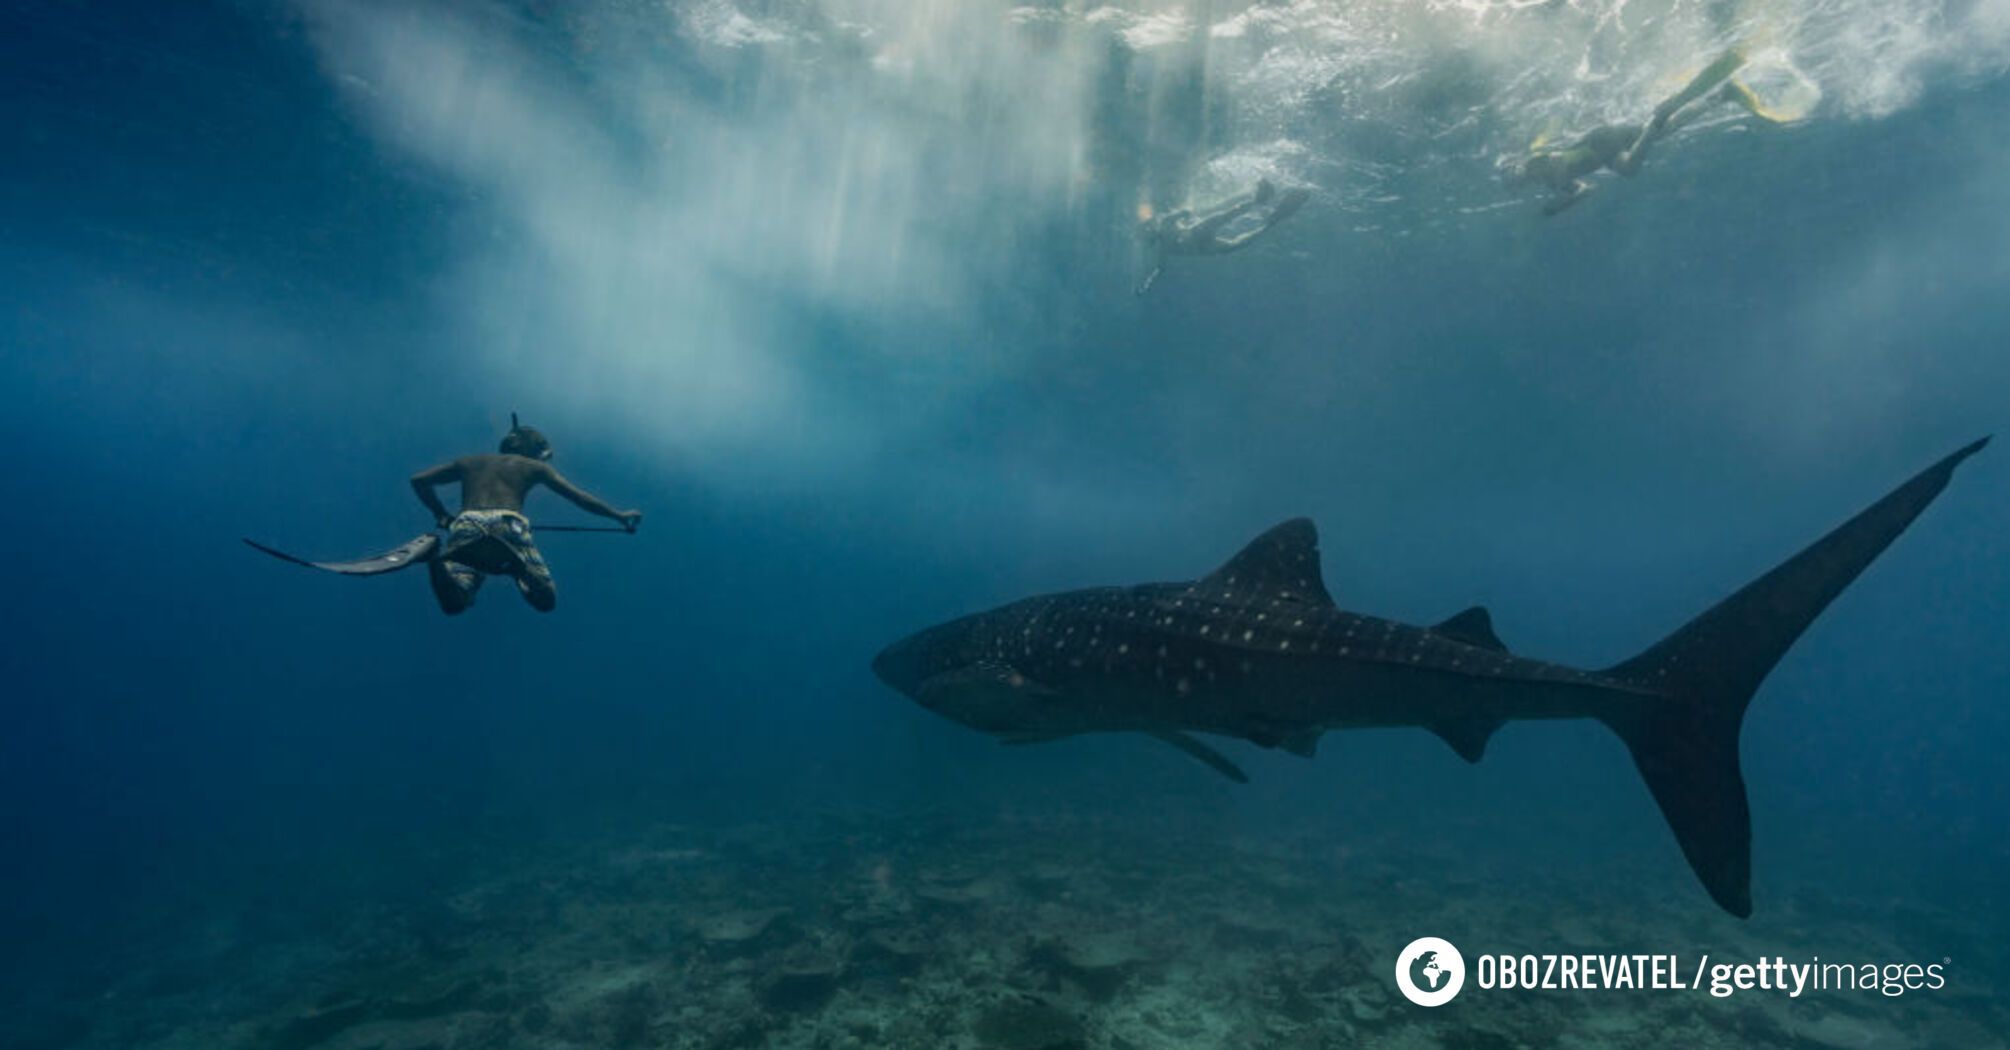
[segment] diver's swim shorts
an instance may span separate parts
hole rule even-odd
[[[470,593],[478,586],[482,573],[511,575],[527,596],[535,592],[552,593],[556,584],[534,541],[528,520],[519,512],[507,510],[466,510],[457,515],[449,525],[447,539],[438,561],[442,569],[465,591]]]

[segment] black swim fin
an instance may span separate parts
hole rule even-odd
[[[438,554],[441,542],[439,535],[426,533],[387,551],[357,559],[344,561],[313,561],[290,554],[245,538],[243,542],[253,548],[283,561],[336,574],[356,576],[380,575],[408,568],[412,565],[432,560]]]

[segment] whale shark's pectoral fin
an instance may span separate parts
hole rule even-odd
[[[1324,732],[1323,728],[1282,729],[1272,722],[1253,719],[1244,726],[1238,735],[1256,745],[1268,749],[1281,749],[1300,757],[1315,758],[1318,740]]]
[[[1494,632],[1489,612],[1482,606],[1474,606],[1460,612],[1431,628],[1434,633],[1471,645],[1504,653],[1509,652],[1507,648]]]
[[[1427,727],[1452,747],[1459,756],[1470,763],[1478,763],[1482,758],[1490,736],[1505,723],[1502,719],[1472,718],[1462,720],[1442,722]]]
[[[1323,730],[1314,727],[1282,737],[1277,746],[1290,753],[1306,759],[1316,758],[1316,748]]]
[[[1169,731],[1150,731],[1150,735],[1180,750],[1237,783],[1248,783],[1248,776],[1231,761],[1215,749],[1186,733]]]

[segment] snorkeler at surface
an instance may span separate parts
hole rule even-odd
[[[556,604],[555,583],[536,545],[522,508],[529,491],[540,483],[588,512],[618,521],[632,533],[643,515],[637,510],[621,511],[573,484],[548,462],[553,454],[549,441],[538,430],[520,424],[512,412],[512,428],[501,441],[499,453],[466,456],[417,473],[411,477],[412,488],[448,535],[443,549],[428,565],[433,592],[445,614],[454,615],[469,609],[486,575],[510,575],[527,602],[540,611],[550,612]],[[462,510],[449,516],[435,489],[450,482],[461,485]]]
[[[1514,168],[1518,177],[1545,184],[1557,194],[1543,206],[1544,215],[1555,215],[1578,201],[1593,190],[1586,178],[1603,168],[1629,177],[1639,170],[1649,145],[1672,132],[1686,111],[1692,116],[1700,102],[1715,93],[1735,101],[1757,115],[1766,116],[1749,89],[1732,77],[1745,63],[1743,50],[1734,48],[1721,55],[1679,91],[1659,104],[1644,124],[1612,124],[1601,126],[1562,146],[1538,146]]]
[[[1162,273],[1168,258],[1174,255],[1222,255],[1244,247],[1298,210],[1310,198],[1309,190],[1294,188],[1280,194],[1269,180],[1263,178],[1252,193],[1233,198],[1200,215],[1185,207],[1159,216],[1146,216],[1140,223],[1139,234],[1152,254],[1151,268],[1135,289],[1139,296],[1148,291]],[[1260,215],[1255,225],[1234,234],[1223,233],[1230,224],[1252,213]]]

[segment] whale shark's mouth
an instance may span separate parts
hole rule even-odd
[[[884,683],[898,692],[912,699],[920,699],[915,695],[924,676],[917,666],[918,655],[908,639],[904,639],[886,647],[876,654],[871,663],[872,672]]]

